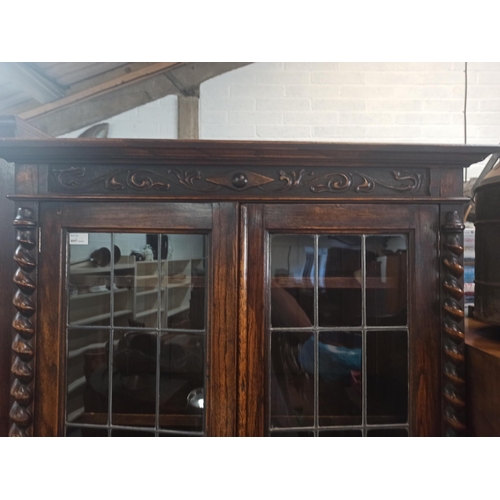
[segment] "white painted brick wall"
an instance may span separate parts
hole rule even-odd
[[[347,140],[366,142],[464,143],[463,116],[465,87],[464,63],[434,62],[392,63],[288,63],[257,63],[228,73],[203,83],[201,87],[200,118],[200,138],[221,139],[238,137],[238,131],[244,134],[241,139],[292,139],[303,133],[301,139],[326,141]],[[500,70],[500,63],[468,63],[468,143],[482,143],[500,142]],[[233,125],[244,125],[243,129],[233,129]],[[214,97],[224,95],[224,99]]]

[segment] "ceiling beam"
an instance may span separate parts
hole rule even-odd
[[[46,109],[42,114],[31,110],[17,114],[31,124],[53,136],[58,136],[86,126],[93,125],[116,115],[168,95],[196,94],[202,82],[219,75],[252,63],[179,63],[158,73],[147,75],[140,79],[135,79],[124,85],[119,85],[85,97],[62,106],[50,106],[55,103],[39,107]],[[176,80],[176,86],[168,77]],[[184,92],[180,91],[179,87],[184,88]],[[175,64],[173,63],[156,63],[160,64]]]
[[[193,96],[180,95],[178,98],[178,139],[199,139],[199,96]]]
[[[170,62],[166,63],[156,63],[141,69],[81,91],[58,100],[22,113],[18,116],[22,119],[29,120],[54,111],[86,100],[90,98],[102,95],[115,89],[144,79],[164,71],[180,64],[175,62]]]
[[[42,104],[48,103],[63,98],[66,94],[66,88],[49,79],[39,70],[34,68],[27,63],[6,62],[0,64],[0,71],[6,75],[8,81],[13,84],[21,88],[22,90]]]

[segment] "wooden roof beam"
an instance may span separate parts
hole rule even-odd
[[[165,64],[176,65],[153,74],[127,81],[127,85],[121,85],[106,87],[107,83],[102,83],[91,88],[100,87],[100,92],[85,96],[86,91],[78,92],[80,98],[70,103],[66,99],[43,105],[36,109],[15,114],[41,130],[54,136],[58,136],[83,127],[93,125],[125,111],[129,110],[168,95],[183,95],[187,93],[189,97],[195,97],[201,83],[209,79],[224,73],[251,64],[246,62],[219,62],[211,63],[156,63],[142,69],[149,71],[157,64]],[[196,103],[191,102],[188,115],[182,111],[180,134],[192,138],[196,137],[197,125],[194,120]],[[115,80],[122,80],[131,75],[136,75],[141,70],[137,70],[122,76]],[[166,75],[175,77],[177,86]],[[183,93],[179,88],[185,89]]]
[[[61,109],[114,90],[119,87],[123,87],[132,83],[136,83],[144,79],[166,71],[182,63],[174,62],[162,62],[153,64],[141,69],[103,83],[75,93],[61,99],[19,114],[19,117],[24,120],[29,120]]]
[[[20,87],[25,92],[42,104],[48,103],[63,98],[66,94],[66,88],[49,79],[39,70],[34,68],[27,63],[5,62],[0,64],[0,71],[4,73],[10,82]]]

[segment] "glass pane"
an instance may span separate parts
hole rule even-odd
[[[135,263],[135,278],[133,282],[135,286],[134,295],[134,310],[133,321],[128,325],[140,328],[158,328],[158,322],[164,307],[163,302],[163,297],[160,291],[160,263],[156,260],[137,260]],[[120,280],[120,277],[115,278]]]
[[[107,233],[71,233],[69,237],[69,255],[68,278],[69,316],[68,321],[72,326],[93,325],[109,326],[111,306],[110,293],[111,235]]]
[[[408,437],[408,431],[405,429],[398,429],[386,428],[384,429],[373,429],[368,431],[367,436],[370,437]]]
[[[151,266],[156,267],[156,271],[151,271],[152,276],[156,274],[156,283],[152,283],[153,279],[140,278],[141,271],[136,262],[152,256],[145,251],[147,238],[151,235],[140,234],[70,233],[69,244],[70,261],[68,291],[69,299],[69,321],[70,325],[135,326],[156,327],[158,300],[157,294],[158,286],[158,277],[157,264],[147,263]],[[111,266],[114,270],[114,283],[111,287]],[[113,323],[111,323],[111,311],[113,311]],[[74,237],[80,234],[80,239]],[[87,244],[80,244],[83,240]]]
[[[162,262],[162,294],[164,302],[162,310],[161,328],[190,329],[205,330],[205,300],[207,259],[206,246],[206,236],[200,235],[169,234],[161,237],[162,244],[167,250],[167,259]]]
[[[367,424],[394,423],[406,423],[408,418],[408,344],[406,331],[368,331],[367,337]]]
[[[362,437],[362,431],[360,430],[344,430],[334,431],[330,430],[328,431],[321,431],[319,434],[320,437]]]
[[[318,348],[319,366],[319,424],[323,426],[346,425],[354,425],[361,424],[362,418],[362,337],[361,333],[325,332],[320,332]],[[314,345],[311,338],[304,346],[301,355],[301,359],[306,356],[310,360],[314,359]]]
[[[205,235],[125,233],[69,233],[69,324],[83,326],[68,329],[68,420],[107,426],[110,388],[111,383],[112,425],[154,429],[157,424],[171,430],[203,432],[205,357],[205,335],[160,333],[162,328],[206,331],[206,295],[207,243]],[[112,370],[108,370],[109,354],[109,336],[113,335]],[[137,435],[135,430],[113,430],[113,435]],[[80,434],[88,431],[76,430]]]
[[[108,437],[108,430],[105,428],[76,427],[72,426],[68,426],[66,429],[66,437]]]
[[[319,326],[360,326],[362,319],[362,282],[361,259],[361,236],[342,236],[320,236],[318,245],[319,291],[318,301],[319,307]]]
[[[272,437],[314,437],[314,432],[310,431],[276,431],[270,433],[271,438]]]
[[[154,430],[148,431],[125,429],[113,429],[111,432],[111,437],[153,437],[155,436],[155,432]]]
[[[201,334],[190,334],[168,333],[161,336],[160,357],[160,398],[159,402],[160,412],[160,427],[174,430],[189,431],[201,431],[203,427],[203,420],[205,403],[204,388],[205,346],[205,336]]]
[[[157,376],[156,378],[157,352],[157,332],[114,330],[113,350],[112,421],[113,425],[144,426],[155,426]]]
[[[367,279],[366,304],[367,325],[374,326],[406,326],[407,322],[407,240],[405,235],[393,235],[389,236],[366,236],[366,269]]]
[[[314,325],[314,237],[306,235],[271,235],[271,275],[272,279],[271,290],[271,322],[273,327],[306,327]]]
[[[107,376],[109,353],[109,331],[105,329],[99,329],[69,328],[68,333],[68,357],[66,365],[67,387],[67,403],[66,407],[67,421],[96,424],[107,424],[108,405],[108,386],[104,380]],[[94,414],[99,414],[95,419]]]
[[[314,422],[314,360],[308,359],[308,350],[303,351],[305,345],[315,341],[311,333],[301,332],[273,332],[272,336],[271,355],[271,427],[280,427],[312,426]]]

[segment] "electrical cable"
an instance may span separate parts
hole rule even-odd
[[[464,112],[463,110],[464,116],[464,144],[467,144],[467,99],[468,85],[468,81],[467,62],[465,62],[464,73],[465,77],[464,102]],[[465,182],[467,182],[468,174],[467,169],[465,169]]]

